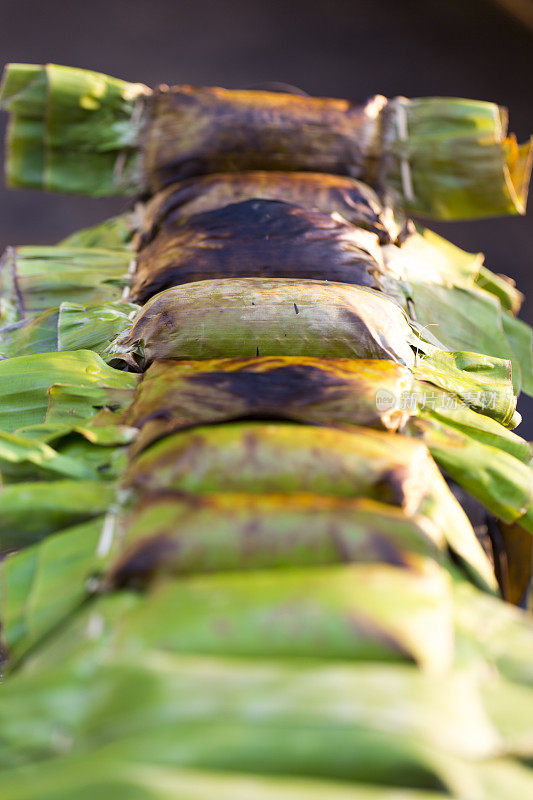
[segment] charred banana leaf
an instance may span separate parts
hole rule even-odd
[[[347,562],[367,563],[378,562],[408,566],[422,556],[445,562],[445,540],[442,532],[421,517],[409,518],[401,508],[367,499],[354,499],[294,493],[284,495],[224,493],[196,496],[156,495],[144,492],[141,500],[131,512],[125,513],[118,519],[116,535],[111,551],[111,564],[107,580],[110,587],[144,587],[162,575],[179,575],[225,571],[314,566]]]
[[[244,418],[293,420],[308,424],[329,425],[361,425],[406,433],[423,439],[435,459],[459,485],[468,490],[492,512],[507,522],[522,518],[533,502],[533,483],[530,469],[531,451],[528,443],[494,420],[469,408],[457,397],[416,379],[408,369],[389,361],[335,359],[274,358],[214,360],[186,362],[157,361],[148,369],[138,387],[134,402],[124,415],[123,422],[141,429],[130,452],[138,453],[162,437],[180,429]]]
[[[449,538],[451,545],[487,586],[494,583],[492,570],[483,553],[465,516],[446,486],[426,447],[415,439],[363,428],[338,429],[287,424],[249,422],[210,426],[179,432],[157,442],[134,459],[125,473],[123,484],[135,495],[141,492],[188,492],[207,494],[216,492],[291,493],[308,492],[339,497],[368,497],[403,508],[408,516],[423,514]]]
[[[190,282],[213,279],[249,278],[253,277],[327,280],[378,288],[377,274],[381,267],[381,255],[377,236],[352,225],[340,218],[277,201],[256,199],[228,205],[221,208],[196,214],[179,224],[165,226],[152,241],[138,253],[131,294],[132,301],[142,304],[162,290]]]
[[[154,195],[142,210],[142,243],[150,242],[162,227],[171,226],[181,219],[222,208],[227,205],[254,199],[281,201],[327,214],[338,213],[348,222],[377,234],[382,243],[394,242],[401,228],[394,220],[391,210],[383,207],[376,193],[366,184],[346,176],[306,172],[247,171],[243,172],[205,175],[170,186]]]
[[[256,417],[260,419],[287,419],[314,424],[352,424],[394,430],[402,427],[410,414],[410,396],[415,393],[416,381],[410,371],[391,361],[381,360],[323,359],[285,356],[276,358],[214,359],[191,361],[156,360],[144,374],[133,403],[125,413],[124,422],[141,430],[135,446],[138,451],[165,434],[184,428],[243,417]]]

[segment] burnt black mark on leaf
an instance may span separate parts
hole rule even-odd
[[[276,200],[294,204],[304,208],[320,210],[324,213],[339,213],[352,224],[359,225],[376,233],[382,243],[390,243],[391,236],[382,218],[382,211],[375,195],[366,187],[344,176],[315,173],[248,171],[244,172],[202,175],[181,182],[165,193],[154,206],[147,230],[141,234],[140,249],[146,247],[163,228],[174,228],[184,222],[193,213],[199,213],[222,207],[230,203],[259,198]]]
[[[403,465],[398,465],[385,472],[377,485],[377,487],[386,502],[389,502],[397,506],[402,507],[407,503],[408,499],[407,489],[410,482],[410,477],[408,469]]]
[[[169,572],[171,566],[177,557],[180,548],[179,541],[166,534],[159,534],[152,537],[148,537],[137,542],[123,555],[121,559],[113,568],[108,578],[108,582],[111,588],[129,588],[137,590],[144,590],[160,571]]]
[[[410,565],[401,550],[388,539],[378,534],[374,534],[372,537],[372,542],[374,550],[379,560],[385,563],[402,568],[409,569]]]
[[[343,378],[315,366],[291,364],[274,368],[264,372],[240,371],[213,371],[194,374],[189,377],[190,384],[222,390],[235,396],[252,412],[259,410],[278,411],[286,406],[293,405],[306,405],[320,402],[332,388],[337,387],[342,391],[346,384]]]
[[[259,277],[311,279],[337,281],[378,289],[373,273],[380,268],[372,256],[358,245],[356,229],[339,217],[275,200],[251,199],[193,215],[174,229],[161,231],[138,256],[136,277],[132,289],[132,300],[142,304],[159,291],[190,282],[209,279]]]

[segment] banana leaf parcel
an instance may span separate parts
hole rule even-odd
[[[380,255],[377,237],[336,217],[275,200],[248,200],[193,215],[181,224],[169,225],[160,231],[150,244],[141,249],[137,257],[131,295],[133,302],[143,303],[162,290],[185,283],[216,278],[247,278],[254,277],[315,279],[349,283],[375,288],[379,286],[376,276],[380,269]]]
[[[392,195],[399,207],[438,218],[462,218],[524,212],[531,165],[531,143],[518,146],[513,136],[507,136],[507,110],[491,103],[452,98],[386,99],[378,94],[359,106],[348,101],[260,91],[233,91],[215,87],[163,86],[154,91],[141,84],[124,82],[99,73],[54,65],[9,64],[4,75],[0,100],[12,116],[8,139],[7,170],[9,184],[99,195],[152,192],[173,182],[205,173],[250,170],[316,171],[357,177]]]
[[[140,430],[129,452],[138,453],[154,442],[178,430],[247,418],[288,420],[317,425],[356,425],[401,432],[423,439],[436,461],[461,486],[466,489],[498,517],[508,522],[522,519],[527,526],[533,499],[533,482],[530,468],[531,452],[529,444],[493,419],[469,408],[456,396],[443,392],[433,385],[417,380],[407,368],[386,360],[365,361],[361,360],[284,357],[280,358],[221,359],[201,361],[155,361],[139,383],[134,401],[124,414],[123,422]]]
[[[157,442],[133,459],[125,473],[123,484],[136,496],[143,492],[191,492],[200,494],[221,492],[290,493],[308,492],[339,497],[367,497],[402,507],[408,516],[423,514],[450,537],[450,544],[485,585],[493,585],[492,572],[465,516],[446,486],[426,448],[414,439],[363,428],[336,429],[324,427],[317,428],[291,424],[245,422],[222,425],[215,425],[179,432]]]
[[[383,207],[376,193],[368,185],[347,176],[307,172],[247,171],[231,173],[211,174],[189,179],[168,187],[154,195],[144,207],[139,215],[143,241],[150,241],[161,227],[190,216],[222,208],[233,203],[240,203],[250,199],[279,201],[328,214],[337,213],[349,222],[377,234],[382,243],[395,241],[400,231],[400,225],[395,220],[391,209]]]
[[[199,281],[164,291],[150,300],[134,319],[131,327],[110,346],[108,355],[144,369],[157,358],[197,358],[295,355],[329,357],[384,358],[410,366],[415,365],[415,347],[423,351],[429,347],[414,331],[401,308],[382,294],[371,290],[334,282],[288,279],[243,278],[239,279]]]

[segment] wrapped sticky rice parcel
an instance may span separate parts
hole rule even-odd
[[[96,72],[53,65],[9,64],[5,72],[0,99],[12,116],[8,144],[7,172],[9,184],[99,195],[152,192],[179,180],[208,173],[271,170],[327,172],[359,178],[385,194],[392,194],[398,206],[441,219],[524,213],[531,165],[531,143],[518,146],[515,139],[507,136],[507,111],[492,103],[453,98],[387,99],[379,94],[359,105],[344,99],[311,97],[285,93],[188,86],[161,86],[154,91],[141,84],[124,82]]]
[[[394,241],[398,234],[400,226],[395,220],[391,210],[382,205],[376,193],[367,185],[350,177],[325,173],[273,171],[259,171],[229,172],[198,176],[167,187],[153,196],[141,211],[143,239],[151,239],[155,231],[195,214],[211,211],[230,204],[252,199],[277,200],[329,214],[334,213],[340,214],[348,222],[376,233],[383,243]]]
[[[382,270],[382,259],[377,235],[352,225],[337,215],[323,213],[275,200],[250,199],[193,215],[180,224],[170,225],[160,230],[151,242],[138,253],[130,298],[142,304],[156,293],[170,287],[201,280],[249,277],[314,279],[336,281],[379,289],[378,273]]]
[[[417,336],[400,306],[377,291],[340,283],[308,280],[243,278],[237,279],[200,281],[169,289],[153,297],[136,316],[130,328],[111,345],[108,354],[142,370],[157,358],[195,359],[233,357],[299,355],[304,356],[389,359],[407,366],[415,365],[415,348],[433,348]]]

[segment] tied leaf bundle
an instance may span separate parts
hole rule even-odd
[[[507,137],[507,111],[491,103],[451,98],[387,99],[378,95],[359,107],[345,100],[258,91],[232,91],[219,88],[161,87],[153,92],[140,84],[128,83],[97,73],[49,64],[45,66],[10,64],[5,73],[1,96],[4,107],[11,112],[7,167],[9,184],[94,194],[140,194],[198,174],[252,170],[314,171],[358,177],[394,199],[395,203],[413,213],[445,219],[524,213],[531,166],[531,142],[518,146],[513,136]]]

